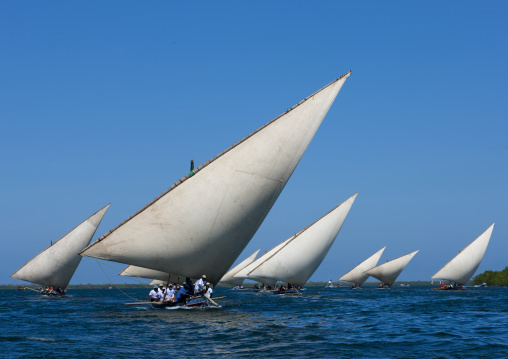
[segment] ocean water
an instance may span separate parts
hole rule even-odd
[[[508,288],[470,288],[465,291],[436,291],[424,286],[397,287],[390,290],[337,288],[309,287],[299,296],[280,296],[269,293],[256,293],[250,290],[236,291],[217,287],[216,296],[226,296],[219,301],[221,308],[199,309],[153,309],[147,306],[125,306],[135,298],[145,300],[150,289],[123,289],[125,294],[116,289],[70,289],[66,298],[47,298],[30,291],[0,290],[0,357],[11,358],[156,358],[180,357],[245,358],[278,357],[310,358],[508,358]]]

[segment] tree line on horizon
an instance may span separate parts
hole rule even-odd
[[[496,271],[488,270],[474,277],[473,282],[474,285],[478,285],[484,283],[488,286],[508,286],[508,267],[506,267],[500,271]]]

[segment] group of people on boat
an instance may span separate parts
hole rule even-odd
[[[284,292],[289,292],[287,291],[294,292],[298,292],[302,288],[299,286],[295,285],[291,283],[288,283],[287,286],[281,283],[280,285],[275,284],[271,287],[264,284],[258,285],[260,284],[255,284],[253,287],[254,291],[258,291],[263,290],[271,291],[279,293]]]
[[[297,285],[291,283],[287,283],[287,287],[283,284],[277,285],[279,286],[274,285],[273,289],[275,294],[288,293],[293,293],[297,294],[300,293],[301,287]]]
[[[45,295],[56,296],[61,295],[65,295],[66,293],[66,289],[62,289],[57,287],[48,287],[44,286],[40,288],[40,290],[41,294]]]
[[[181,287],[177,284],[174,285],[169,283],[166,289],[163,284],[155,285],[153,289],[150,291],[149,296],[151,302],[164,302],[169,303],[173,302],[180,303],[185,302],[186,298],[205,296],[211,298],[213,295],[213,289],[210,283],[206,281],[206,275],[204,275],[193,284],[190,278],[186,278],[185,282]]]
[[[456,283],[446,283],[442,281],[440,284],[440,289],[445,290],[466,289],[461,285]]]
[[[270,290],[271,288],[271,287],[264,284],[257,284],[257,283],[253,285],[253,290],[255,291],[266,290]]]

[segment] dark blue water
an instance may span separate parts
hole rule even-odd
[[[426,287],[404,287],[387,290],[308,287],[301,296],[277,296],[270,293],[239,292],[218,287],[216,296],[224,295],[221,309],[153,309],[143,306],[126,306],[122,303],[134,301],[115,289],[70,290],[67,298],[46,298],[32,292],[20,292],[13,290],[0,290],[0,357],[51,358],[55,357],[72,358],[194,357],[233,358],[282,357],[323,358],[508,358],[508,288],[473,288],[458,292],[433,291]],[[149,289],[124,289],[129,296],[141,299],[146,298]]]

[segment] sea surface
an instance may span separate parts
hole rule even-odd
[[[380,290],[369,287],[359,290],[340,288],[309,287],[299,296],[256,293],[251,290],[235,291],[225,288],[217,288],[215,296],[226,296],[218,301],[222,308],[196,309],[156,309],[143,305],[127,306],[123,303],[146,299],[150,289],[70,289],[66,298],[49,298],[30,291],[0,290],[0,357],[11,358],[194,358],[255,358],[270,357],[317,358],[508,358],[508,288],[469,288],[465,291],[436,291],[427,286],[411,286]]]

